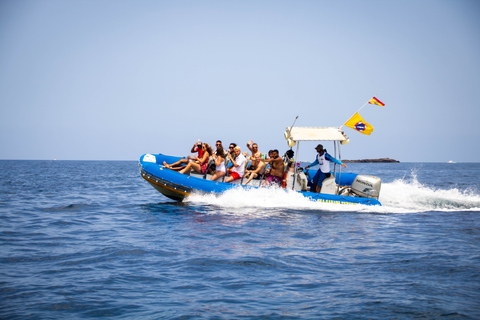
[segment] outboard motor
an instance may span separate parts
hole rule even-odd
[[[351,186],[351,192],[355,194],[356,196],[368,198],[373,198],[378,200],[379,195],[381,186],[381,180],[379,177],[368,175],[357,175],[353,182]]]

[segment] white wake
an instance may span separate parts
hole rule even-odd
[[[324,211],[341,212],[384,213],[401,213],[435,211],[480,211],[480,195],[474,191],[460,190],[456,188],[446,189],[438,189],[420,184],[415,177],[409,180],[399,179],[391,183],[382,184],[379,200],[383,206],[350,205],[332,204],[312,201],[298,193],[281,189],[269,188],[252,189],[248,190],[239,188],[230,190],[219,196],[209,195],[193,195],[184,200],[191,203],[216,206],[227,209],[242,209],[249,211],[261,208],[271,209],[317,210]]]

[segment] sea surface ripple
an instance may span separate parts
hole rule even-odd
[[[348,170],[382,177],[381,207],[336,205],[310,202],[294,193],[271,189],[251,191],[234,190],[221,196],[193,196],[180,203],[165,198],[141,179],[136,161],[24,161],[2,160],[0,164],[0,319],[84,319],[88,318],[141,319],[476,319],[480,319],[480,164],[456,163],[349,164]]]

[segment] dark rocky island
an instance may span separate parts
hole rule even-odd
[[[388,158],[381,158],[377,159],[371,159],[353,160],[342,160],[343,163],[399,163],[400,161]]]

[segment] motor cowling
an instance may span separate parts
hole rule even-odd
[[[381,180],[379,177],[368,175],[357,175],[353,182],[351,186],[351,192],[360,197],[371,198],[378,199],[380,191],[381,185]]]

